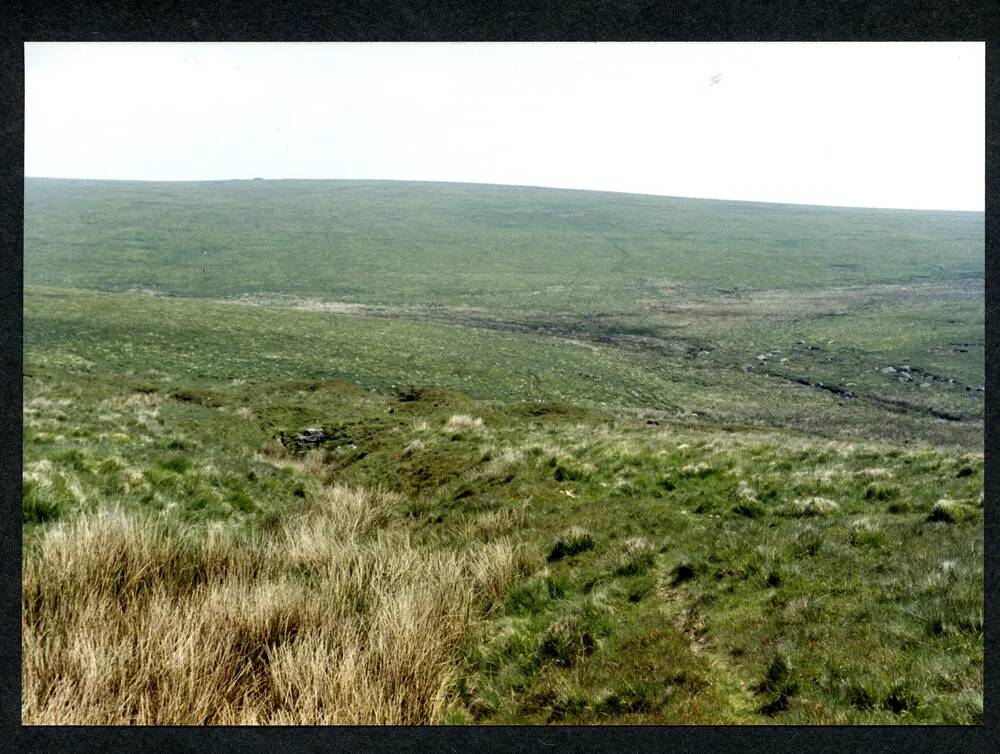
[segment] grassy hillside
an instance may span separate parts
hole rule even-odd
[[[887,284],[922,284],[983,278],[982,213],[858,210],[480,185],[357,181],[245,181],[185,183],[143,183],[25,179],[26,281],[48,285],[117,290],[147,286],[171,293],[214,298],[265,292],[389,306],[415,305],[472,306],[496,314],[538,310],[593,314],[628,312],[674,285],[707,291],[779,289],[802,290]]]
[[[476,185],[345,181],[238,181],[214,183],[142,183],[27,179],[25,185],[25,280],[29,285],[143,291],[165,295],[231,300],[339,314],[424,321],[487,330],[562,338],[640,355],[668,380],[685,386],[718,383],[716,394],[752,392],[765,402],[757,385],[742,390],[747,373],[764,374],[771,382],[842,388],[897,414],[962,420],[981,427],[984,371],[983,217],[981,213],[857,210]],[[483,339],[524,345],[526,361],[545,364],[530,340]],[[650,395],[639,378],[635,388],[656,409],[679,396]],[[435,350],[424,336],[414,355]],[[594,394],[607,385],[599,378],[585,393]],[[742,421],[729,404],[720,413]],[[886,368],[915,367],[905,375]],[[417,334],[401,326],[390,331]]]
[[[147,723],[344,722],[816,722],[976,722],[982,719],[983,603],[982,454],[880,443],[822,440],[770,431],[720,431],[557,402],[478,402],[449,391],[376,394],[333,380],[177,381],[51,365],[26,377],[24,514],[26,527],[23,631],[25,722]],[[276,432],[323,426],[333,439],[316,451],[295,454],[275,443]]]
[[[850,210],[457,184],[303,181],[148,184],[28,179],[25,184],[23,714],[25,722],[104,723],[974,723],[982,720],[983,608],[983,230],[981,214]],[[279,441],[313,426],[326,434],[315,449],[300,451]]]
[[[970,393],[958,384],[927,387],[897,382],[878,371],[864,377],[873,387],[856,398],[844,398],[822,389],[758,370],[720,369],[714,361],[619,347],[612,343],[586,343],[539,335],[398,319],[334,316],[327,313],[147,296],[28,287],[25,300],[26,371],[38,376],[55,367],[75,369],[79,375],[112,371],[148,376],[158,380],[199,380],[206,384],[235,379],[270,380],[293,376],[312,379],[343,379],[383,391],[393,386],[443,386],[486,400],[555,400],[628,407],[706,425],[782,427],[821,436],[878,438],[982,449],[982,393]],[[826,353],[793,344],[787,351],[796,361],[827,367]],[[949,420],[934,414],[944,409],[958,412]]]

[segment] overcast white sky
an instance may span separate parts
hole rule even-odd
[[[684,196],[835,205],[982,210],[984,206],[985,76],[983,43],[350,43],[27,43],[26,47],[25,175],[33,176],[174,180],[246,178],[355,178],[460,181],[593,189]]]

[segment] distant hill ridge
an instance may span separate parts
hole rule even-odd
[[[243,180],[200,182],[152,182],[25,178],[25,278],[27,283],[112,290],[151,286],[174,294],[213,297],[268,292],[374,304],[461,303],[501,310],[545,309],[602,312],[669,284],[697,291],[736,288],[795,290],[880,283],[919,283],[983,277],[983,213],[824,207],[481,184],[358,180]]]

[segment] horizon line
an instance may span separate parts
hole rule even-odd
[[[921,212],[960,212],[985,214],[985,209],[972,209],[882,206],[839,204],[821,204],[802,202],[699,196],[687,196],[641,192],[530,184],[512,184],[457,180],[411,179],[363,178],[304,178],[300,177],[278,178],[253,177],[247,178],[166,179],[132,178],[105,178],[23,175],[24,179],[103,182],[114,183],[219,183],[242,182],[341,182],[446,184],[514,188],[520,188],[616,194],[627,196],[651,197],[669,199],[709,201],[733,203],[764,204],[803,207],[816,207],[838,209],[879,210]]]

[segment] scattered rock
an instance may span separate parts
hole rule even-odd
[[[813,382],[809,379],[804,377],[791,378],[791,380],[799,384],[824,390],[831,392],[840,397],[853,399],[857,397],[857,393],[845,386],[835,386],[825,385],[821,382]]]
[[[278,438],[284,447],[299,450],[306,450],[319,445],[330,438],[322,427],[310,427],[303,430],[298,434],[290,437],[283,431],[278,432]]]
[[[921,388],[929,387],[935,384],[946,386],[954,386],[956,383],[954,378],[947,378],[910,365],[903,365],[898,367],[888,366],[879,370],[887,376],[900,382],[916,381]],[[982,390],[982,386],[965,386],[966,391]]]

